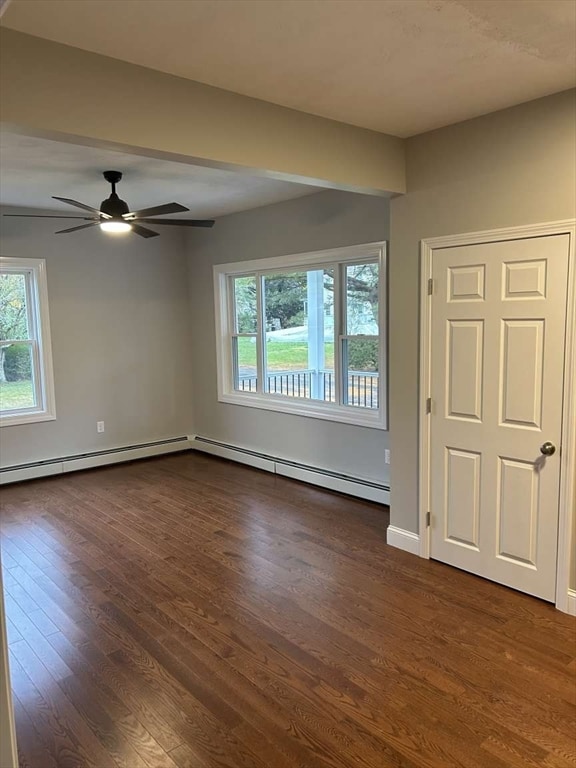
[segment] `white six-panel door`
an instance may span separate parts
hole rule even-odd
[[[436,249],[432,259],[433,284],[430,353],[432,409],[430,420],[430,489],[431,523],[430,556],[436,559],[547,600],[554,601],[556,577],[563,377],[569,235],[557,235]],[[556,452],[545,456],[541,448],[551,442]]]

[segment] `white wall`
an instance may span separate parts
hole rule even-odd
[[[394,526],[417,532],[418,450],[419,263],[419,240],[428,237],[567,219],[576,214],[576,111],[575,90],[555,95],[412,138],[407,142],[408,194],[391,200],[390,315],[390,426],[393,482],[391,496],[391,519]]]
[[[96,228],[65,235],[53,234],[65,220],[2,218],[0,253],[5,256],[46,258],[55,381],[57,420],[35,424],[5,427],[0,430],[0,461],[4,466],[184,435],[192,430],[191,349],[186,257],[182,230],[163,229],[160,237],[146,240],[133,235],[109,237]],[[105,434],[96,434],[97,420],[105,420]]]
[[[194,421],[196,434],[269,454],[384,483],[389,481],[388,468],[384,463],[384,450],[388,445],[388,432],[222,403],[217,400],[216,361],[212,265],[216,264],[325,249],[389,239],[389,203],[387,199],[334,191],[325,191],[306,197],[220,218],[213,230],[191,232],[188,237],[190,288],[194,337],[193,345]]]

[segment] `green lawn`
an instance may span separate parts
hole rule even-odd
[[[4,382],[0,382],[0,411],[30,407],[34,406],[34,397],[32,383],[29,379],[28,381]]]
[[[288,342],[268,341],[267,346],[267,358],[268,370],[300,370],[308,368],[308,348],[306,343],[298,342]],[[249,338],[241,337],[238,340],[238,346],[239,366],[244,367],[256,367],[256,343]],[[334,367],[334,344],[330,342],[325,344],[325,368],[330,369]]]

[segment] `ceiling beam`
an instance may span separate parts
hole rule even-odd
[[[114,149],[183,162],[265,175],[274,178],[372,194],[396,194],[405,192],[404,140],[398,138],[290,109],[171,75],[3,28],[0,32],[0,92],[2,96],[2,124],[9,130],[31,135]]]

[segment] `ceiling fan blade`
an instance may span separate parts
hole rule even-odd
[[[141,237],[148,238],[159,236],[159,233],[153,231],[147,228],[140,226],[134,222],[130,222],[132,227],[132,231],[136,234],[140,235]]]
[[[98,221],[92,221],[90,223],[62,230],[55,232],[55,234],[69,233],[74,232],[79,230],[97,225],[101,222]]]
[[[131,212],[124,214],[124,218],[130,217],[153,216],[160,215],[183,212],[187,212],[189,209],[175,202]]]
[[[205,227],[210,228],[214,226],[215,220],[205,220],[183,219],[164,219],[166,220],[147,218],[138,218],[138,222],[152,223],[156,225],[166,225],[192,227]]]
[[[110,215],[103,213],[98,209],[92,207],[82,203],[81,202],[66,198],[54,196],[51,196],[55,199],[61,201],[78,208],[89,211],[105,218],[112,218]]]
[[[61,215],[48,215],[26,214],[3,214],[3,216],[10,217],[25,217],[32,218],[30,217],[47,218],[70,219],[77,219],[89,221],[97,221],[94,217],[71,216]]]

